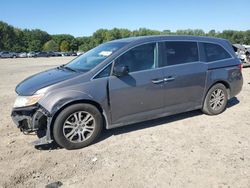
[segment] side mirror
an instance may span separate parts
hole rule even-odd
[[[113,72],[114,75],[118,77],[124,76],[128,75],[129,71],[129,70],[128,66],[115,66]]]

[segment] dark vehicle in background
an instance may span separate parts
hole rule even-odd
[[[47,52],[37,52],[35,55],[35,57],[50,57],[49,53]]]
[[[61,55],[64,56],[70,56],[70,53],[68,52],[61,52]]]
[[[49,57],[57,57],[62,56],[61,52],[56,52],[50,51],[48,52],[47,52]]]
[[[51,51],[47,52],[38,52],[40,51],[32,52],[27,52],[29,53],[23,52],[17,52],[19,53],[4,51],[2,52],[0,52],[0,58],[16,58],[16,57],[20,58],[24,58],[29,57],[27,58],[34,57],[51,57],[68,56],[77,56],[77,53],[75,52],[55,52]]]
[[[71,56],[71,53],[69,52],[62,52],[61,55],[64,56]]]
[[[55,57],[55,53],[51,51],[47,52],[45,53],[47,53],[47,57]]]
[[[55,56],[57,57],[61,57],[62,55],[62,53],[60,52],[54,52]]]
[[[61,146],[70,149],[82,148],[94,142],[104,128],[109,129],[134,123],[179,113],[200,109],[207,115],[216,115],[222,113],[226,108],[228,100],[238,94],[242,88],[243,80],[241,71],[242,66],[231,45],[227,40],[216,38],[188,36],[145,36],[117,40],[105,43],[85,53],[66,64],[29,77],[16,86],[16,91],[18,95],[13,108],[12,117],[16,125],[25,133],[46,131],[46,135],[33,143],[38,145],[51,143],[53,140]]]
[[[17,57],[17,53],[13,52],[6,51],[2,51],[1,53],[0,51],[0,57],[3,58],[16,58]]]
[[[77,56],[77,53],[75,52],[70,52],[70,56]]]

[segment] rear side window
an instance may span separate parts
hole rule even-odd
[[[199,61],[199,57],[198,52],[197,42],[188,42],[174,41],[170,41],[168,42],[164,42],[163,46],[163,51],[164,59],[162,63],[163,65],[161,66],[172,65],[184,64],[186,63]]]
[[[225,59],[230,58],[231,58],[231,55],[221,46],[217,44],[209,43],[202,43],[203,45],[205,56],[205,61],[208,62],[216,61]]]

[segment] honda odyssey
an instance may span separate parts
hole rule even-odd
[[[16,125],[25,133],[38,132],[42,130],[46,132],[45,136],[34,142],[35,145],[49,144],[54,140],[59,145],[68,149],[75,149],[84,147],[92,143],[98,136],[104,128],[108,129],[179,113],[200,109],[207,115],[217,115],[224,111],[228,100],[238,94],[241,90],[243,82],[241,70],[241,64],[234,51],[230,42],[224,39],[206,37],[186,36],[146,36],[144,37],[134,37],[112,41],[102,44],[74,59],[67,64],[36,74],[22,81],[16,88],[17,97],[12,112],[12,118]]]

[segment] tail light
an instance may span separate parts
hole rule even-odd
[[[242,62],[241,64],[238,65],[238,66],[240,70],[240,72],[242,72],[243,66]]]

